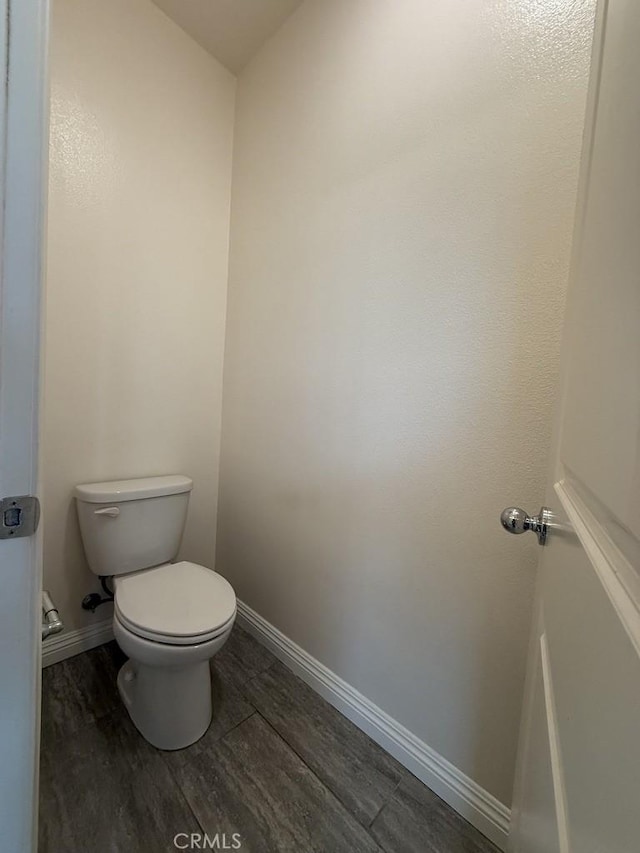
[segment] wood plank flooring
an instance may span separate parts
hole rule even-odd
[[[45,669],[43,673],[43,698],[40,795],[40,853],[162,853],[179,849],[173,840],[178,833],[206,835],[230,846],[235,837],[247,853],[498,853],[495,847],[381,748],[296,677],[237,625],[225,647],[212,661],[214,720],[205,737],[186,750],[168,753],[155,750],[138,734],[120,703],[115,684],[116,673],[125,659],[114,642]]]

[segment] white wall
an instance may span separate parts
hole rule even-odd
[[[177,472],[193,476],[195,484],[181,556],[212,566],[214,560],[227,260],[235,79],[147,0],[54,0],[51,47],[52,93],[44,435],[45,582],[70,630],[108,615],[104,608],[94,617],[80,610],[80,599],[98,584],[85,565],[71,493],[77,482]]]
[[[507,537],[498,526],[499,511],[514,502],[536,511],[542,501],[578,168],[594,1],[568,3],[498,0],[307,0],[241,75],[237,98],[217,569],[232,581],[240,598],[505,803],[510,799],[537,549],[533,537]]]

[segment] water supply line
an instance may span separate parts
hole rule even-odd
[[[59,616],[57,608],[53,603],[49,594],[47,591],[42,591],[42,609],[43,613],[42,626],[42,641],[50,636],[59,633],[64,629],[64,625]]]

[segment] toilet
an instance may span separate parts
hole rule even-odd
[[[212,717],[210,660],[228,639],[236,616],[236,598],[232,586],[215,571],[188,561],[175,562],[186,519],[192,479],[177,475],[77,485],[75,493],[80,529],[89,566],[96,575],[113,577],[114,594],[113,632],[119,645],[129,659],[117,674],[118,691],[133,722],[145,739],[160,750],[179,750],[197,741],[208,730]]]

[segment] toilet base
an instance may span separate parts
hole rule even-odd
[[[129,660],[123,666],[118,673],[117,682],[119,693],[132,721],[142,736],[151,744],[161,750],[176,750],[184,748],[199,740],[207,731],[212,719],[211,680],[208,660],[187,667],[173,668],[152,667]]]
[[[136,728],[149,743],[162,750],[178,750],[189,746],[201,738],[209,727],[212,717],[212,696],[210,660],[222,647],[231,633],[233,619],[221,634],[212,639],[191,646],[157,643],[133,634],[114,617],[114,636],[122,650],[130,658],[119,671],[117,681],[120,696]]]

